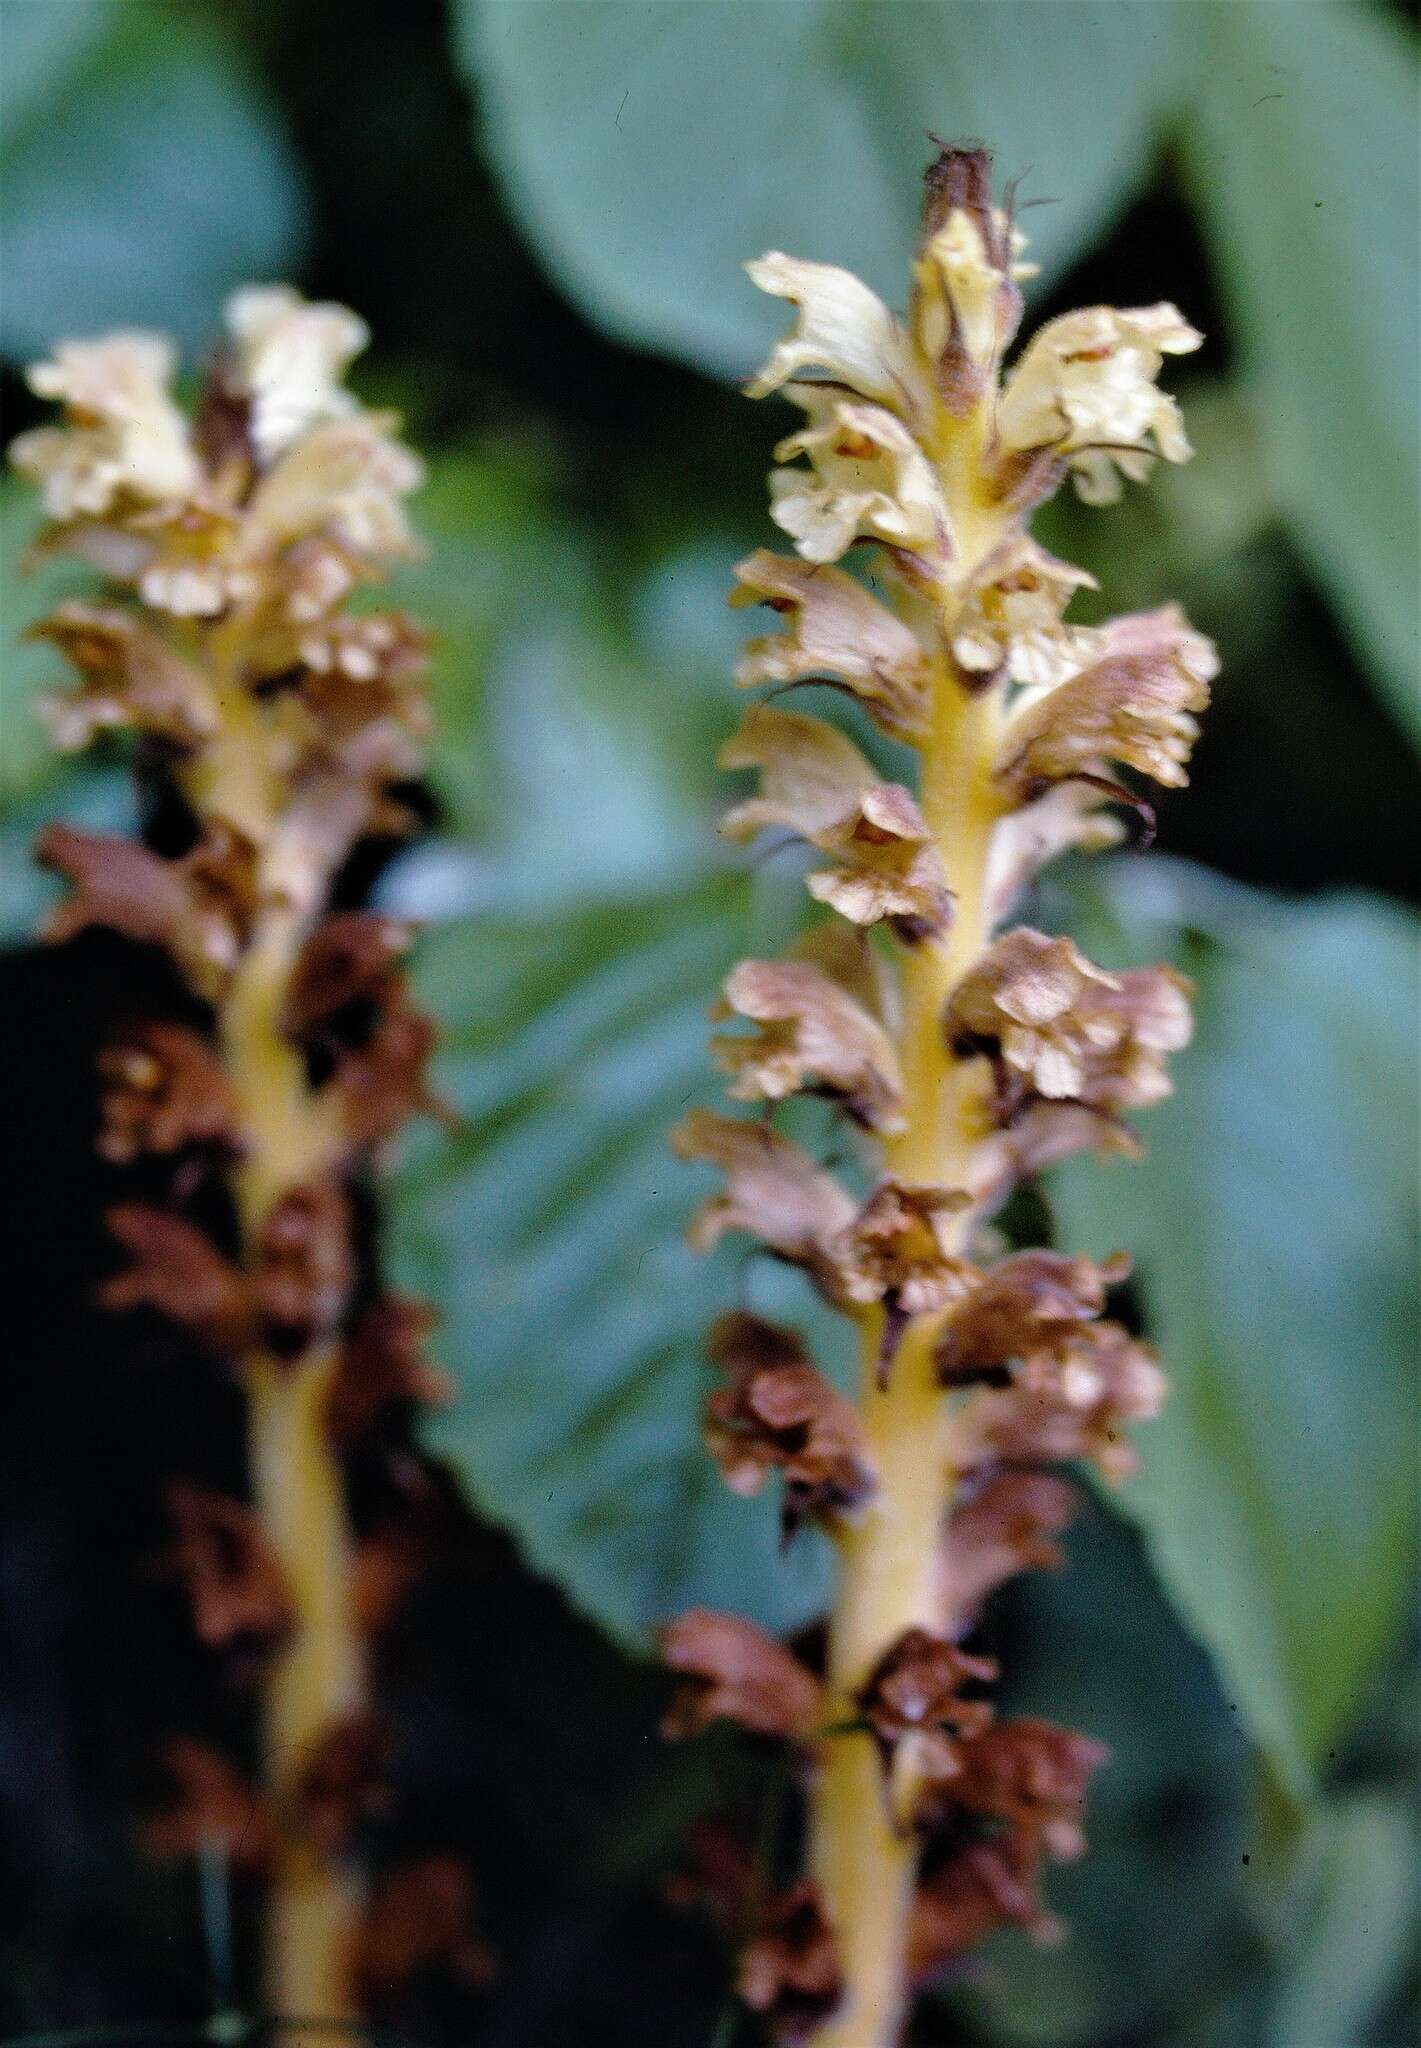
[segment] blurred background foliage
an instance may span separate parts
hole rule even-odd
[[[921,2048],[1388,2048],[1414,2036],[1413,1817],[1420,1692],[1414,1619],[1417,688],[1415,10],[1338,0],[417,0],[0,0],[0,330],[8,438],[35,415],[16,370],[57,336],[146,321],[200,348],[231,285],[278,275],[358,307],[376,332],[361,392],[400,407],[432,470],[418,513],[429,552],[398,592],[439,634],[428,828],[412,850],[370,849],[354,879],[428,923],[419,978],[447,1033],[441,1080],[468,1122],[411,1143],[387,1220],[392,1275],[436,1299],[459,1399],[426,1434],[471,1503],[462,1542],[406,1612],[381,1678],[402,1730],[397,1766],[421,1838],[474,1854],[503,1976],[476,2004],[433,1979],[414,1996],[402,2039],[493,2048],[726,2048],[736,2034],[714,1943],[659,1896],[687,1820],[765,1773],[726,1740],[662,1754],[648,1629],[692,1598],[799,1625],[824,1598],[823,1558],[721,1490],[697,1443],[704,1321],[735,1295],[815,1321],[789,1282],[681,1247],[696,1177],[667,1160],[665,1127],[710,1087],[704,1006],[734,956],[781,941],[802,915],[794,855],[749,868],[717,846],[715,748],[736,717],[727,678],[740,627],[721,602],[733,559],[768,538],[761,484],[777,420],[735,395],[779,324],[738,267],[768,245],[847,265],[899,295],[929,131],[990,140],[1043,263],[1032,318],[1081,302],[1174,298],[1211,338],[1177,381],[1199,454],[1114,510],[1051,507],[1042,537],[1098,574],[1112,610],[1180,597],[1225,658],[1192,789],[1165,806],[1158,850],[1052,878],[1032,916],[1071,929],[1109,966],[1170,957],[1199,983],[1199,1034],[1148,1129],[1148,1163],[1061,1172],[1039,1206],[1063,1244],[1138,1252],[1135,1307],[1175,1377],[1138,1479],[1084,1518],[1066,1572],[1007,1592],[985,1630],[1019,1701],[1107,1740],[1089,1858],[1057,1881],[1072,1938],[1052,1952],[1014,1941],[919,2022]],[[26,701],[54,676],[20,628],[74,582],[61,567],[17,580],[34,507],[3,485],[4,1110],[17,1138],[4,1226],[14,1262],[0,1600],[0,2027],[204,2016],[217,1995],[192,1872],[145,1872],[131,1830],[145,1751],[171,1725],[228,1730],[241,1715],[186,1640],[175,1596],[143,1576],[161,1474],[240,1468],[236,1406],[183,1357],[152,1356],[92,1312],[105,1179],[90,1157],[92,1051],[159,969],[96,939],[51,956],[24,949],[46,894],[24,851],[40,819],[141,824],[121,757],[57,760]]]

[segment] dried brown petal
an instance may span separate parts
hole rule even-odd
[[[43,936],[59,943],[92,926],[111,928],[136,941],[166,947],[200,994],[211,996],[219,992],[247,934],[255,907],[254,856],[250,843],[226,827],[214,827],[189,854],[171,862],[120,836],[91,833],[53,822],[42,830],[36,846],[36,860],[67,877],[74,889],[50,917]]]
[[[438,1316],[429,1305],[412,1297],[392,1295],[375,1300],[362,1310],[344,1344],[327,1395],[326,1425],[332,1440],[340,1449],[348,1449],[365,1436],[391,1407],[408,1402],[438,1407],[453,1399],[453,1383],[428,1358],[424,1343]]]
[[[993,1723],[959,1747],[960,1771],[942,1791],[943,1805],[1004,1823],[1008,1829],[1040,1843],[1045,1852],[1057,1860],[1073,1860],[1085,1848],[1082,1821],[1087,1786],[1093,1772],[1108,1760],[1109,1751],[1094,1739],[1040,1719],[1022,1717]]]
[[[274,1866],[278,1852],[278,1835],[268,1802],[217,1750],[190,1737],[173,1737],[165,1743],[159,1760],[172,1788],[172,1798],[144,1824],[143,1839],[150,1854],[162,1861],[191,1858],[216,1845],[226,1860],[235,1870],[267,1872]]]
[[[739,687],[752,687],[763,682],[792,683],[818,678],[835,681],[858,698],[883,731],[912,742],[926,731],[930,678],[930,660],[913,631],[843,570],[757,551],[737,565],[735,574],[741,587],[732,594],[731,603],[738,606],[764,601],[789,618],[788,631],[749,640],[734,677]]]
[[[1079,1497],[1074,1486],[1052,1473],[1023,1470],[995,1472],[952,1512],[938,1563],[938,1595],[944,1630],[955,1639],[970,1627],[986,1598],[1008,1579],[1025,1570],[1056,1569],[1064,1560],[1054,1540],[1070,1521]]]
[[[326,917],[304,946],[293,970],[282,1023],[289,1035],[301,1039],[350,1002],[378,994],[390,970],[410,945],[411,927],[402,921],[370,911],[346,911]]]
[[[1077,1102],[1106,1113],[1151,1105],[1171,1091],[1163,1056],[1187,1044],[1191,1028],[1187,980],[1166,967],[1110,975],[1090,964],[1068,938],[1052,938],[1024,926],[998,939],[953,992],[943,1021],[948,1038],[959,1053],[986,1052],[997,1065],[1000,1114],[1009,1123],[1030,1097]]]
[[[959,1771],[958,1750],[963,1739],[980,1731],[993,1717],[989,1703],[961,1697],[964,1683],[995,1679],[998,1668],[992,1660],[964,1655],[954,1644],[919,1627],[906,1630],[886,1651],[858,1693],[856,1703],[871,1728],[889,1777],[894,1811],[901,1813],[916,1803],[921,1785],[954,1778]]]
[[[471,1990],[485,1987],[497,1973],[493,1952],[476,1931],[476,1891],[467,1860],[451,1852],[435,1852],[409,1861],[384,1874],[366,1908],[354,1945],[351,1974],[361,2005],[377,2008],[429,1968],[444,1968]]]
[[[802,932],[790,950],[790,958],[806,961],[833,981],[888,1030],[895,1030],[900,1008],[900,994],[892,964],[862,930],[836,917],[822,919]]]
[[[840,865],[808,876],[809,893],[854,923],[865,926],[887,919],[899,937],[910,944],[943,933],[950,923],[953,903],[939,852],[912,794],[900,784],[878,783],[865,791],[855,811],[817,840],[821,850],[840,856]]]
[[[427,1083],[426,1070],[437,1041],[436,1027],[410,1000],[402,977],[392,975],[386,982],[369,1034],[360,1045],[340,1051],[330,1088],[340,1095],[340,1122],[349,1144],[358,1149],[376,1146],[394,1134],[411,1117],[421,1114],[446,1115]]]
[[[737,1976],[738,1995],[750,2009],[763,2015],[776,2039],[789,2043],[802,2042],[839,2002],[843,1989],[835,1941],[812,1882],[802,1882],[767,1905],[758,1932],[742,1951]]]
[[[682,1614],[662,1631],[662,1651],[667,1667],[684,1679],[662,1724],[662,1733],[674,1740],[696,1734],[716,1720],[729,1719],[755,1734],[803,1741],[812,1733],[819,1712],[820,1688],[817,1680],[787,1648],[753,1624],[736,1615],[697,1608]]]
[[[1060,1925],[1044,1911],[1039,1894],[1040,1846],[1030,1835],[1009,1832],[968,1844],[930,1871],[918,1885],[909,1932],[908,1965],[911,1980],[920,1987],[931,1983],[999,1928],[1010,1925],[1026,1927],[1043,1945],[1060,1938]]]
[[[951,1218],[970,1206],[971,1197],[961,1190],[919,1186],[888,1179],[878,1184],[832,1248],[839,1265],[844,1297],[864,1305],[882,1300],[896,1317],[907,1317],[936,1312],[958,1298],[970,1283],[975,1270],[952,1249],[955,1239]]]
[[[1119,1479],[1133,1469],[1134,1453],[1123,1431],[1127,1422],[1152,1418],[1161,1405],[1168,1386],[1153,1351],[1115,1322],[1084,1323],[1055,1344],[1037,1349],[1024,1360],[1009,1389],[980,1391],[963,1407],[959,1421],[961,1454],[966,1465],[998,1459],[1011,1464],[1061,1463],[1080,1458],[1091,1459],[1108,1479]]]
[[[184,661],[159,634],[122,608],[70,601],[30,628],[26,637],[48,640],[64,654],[79,673],[81,687],[74,693],[53,693],[41,705],[57,747],[69,751],[83,746],[100,730],[129,725],[184,746],[197,745],[216,729],[217,715],[212,684],[204,674]]]
[[[718,1319],[709,1336],[710,1356],[732,1384],[710,1394],[706,1404],[705,1438],[728,1486],[745,1496],[759,1493],[770,1470],[781,1469],[784,1479],[783,1521],[787,1535],[808,1515],[845,1513],[859,1506],[873,1488],[875,1476],[859,1411],[816,1370],[793,1332],[744,1313],[733,1312]]]
[[[1103,630],[1100,656],[1074,674],[1022,700],[1010,716],[994,773],[1019,802],[1031,801],[1053,783],[1080,777],[1108,781],[1112,764],[1120,764],[1171,788],[1187,783],[1186,764],[1199,730],[1195,716],[1209,704],[1208,684],[1219,664],[1212,645],[1191,629],[1177,605],[1168,606],[1115,620]]]
[[[346,1852],[362,1824],[389,1811],[393,1799],[385,1776],[393,1744],[389,1725],[373,1713],[357,1713],[328,1725],[304,1760],[296,1776],[293,1793],[301,1836],[313,1842],[327,1858]]]
[[[957,1386],[975,1381],[1006,1384],[1010,1363],[1068,1341],[1080,1324],[1101,1314],[1108,1289],[1124,1280],[1130,1271],[1130,1260],[1118,1254],[1100,1266],[1087,1258],[1041,1249],[1011,1254],[975,1277],[975,1284],[958,1302],[938,1342],[937,1361],[944,1383]]]
[[[235,1102],[222,1064],[210,1046],[193,1031],[173,1023],[155,1022],[134,1026],[122,1040],[100,1052],[98,1063],[102,1083],[100,1131],[96,1146],[102,1158],[124,1165],[143,1155],[173,1153],[186,1147],[230,1145],[235,1137]]]
[[[1019,1182],[1066,1158],[1091,1149],[1101,1155],[1138,1159],[1143,1148],[1134,1130],[1114,1117],[1078,1103],[1035,1101],[1026,1103],[1007,1127],[992,1133],[975,1148],[970,1181],[975,1202],[986,1212],[996,1209]]]
[[[721,1066],[733,1077],[728,1091],[733,1099],[777,1101],[803,1088],[826,1094],[841,1102],[847,1114],[868,1128],[889,1133],[902,1129],[901,1085],[894,1046],[880,1024],[838,986],[805,961],[741,961],[724,982],[724,998],[714,1015],[743,1017],[757,1027],[749,1036],[716,1035],[711,1046]]]
[[[354,1277],[348,1197],[337,1182],[326,1180],[292,1190],[282,1197],[264,1220],[255,1236],[252,1290],[272,1348],[288,1357],[303,1350],[319,1335],[332,1331],[343,1313]]]
[[[170,1563],[184,1585],[191,1603],[194,1631],[199,1641],[210,1649],[272,1651],[290,1635],[294,1618],[285,1575],[254,1511],[241,1501],[188,1482],[175,1482],[167,1489],[167,1504],[177,1537]]]
[[[743,1231],[759,1237],[780,1258],[807,1268],[831,1296],[837,1284],[829,1245],[854,1219],[856,1205],[846,1191],[799,1146],[762,1121],[726,1118],[703,1108],[691,1112],[671,1134],[672,1148],[681,1159],[705,1161],[726,1172],[727,1190],[701,1204],[687,1232],[694,1249],[708,1252],[728,1231]]]
[[[127,1202],[111,1206],[105,1214],[106,1226],[131,1258],[131,1263],[106,1279],[98,1291],[103,1305],[117,1312],[150,1307],[186,1329],[214,1352],[224,1355],[242,1351],[255,1337],[255,1318],[244,1274],[197,1227],[167,1210],[143,1203]]]

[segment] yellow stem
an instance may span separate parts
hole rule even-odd
[[[330,1724],[358,1708],[364,1689],[363,1658],[353,1611],[350,1546],[342,1476],[326,1435],[325,1404],[337,1347],[323,1339],[292,1361],[257,1352],[243,1361],[255,1506],[289,1588],[294,1620],[291,1638],[274,1662],[264,1688],[262,1746],[267,1789],[285,1820],[305,1761]],[[293,969],[311,919],[285,895],[264,888],[259,866],[258,893],[263,905],[219,1012],[220,1042],[246,1148],[233,1182],[243,1242],[248,1248],[276,1203],[330,1162],[330,1131],[308,1085],[302,1056],[281,1027]],[[355,2016],[348,1983],[349,1953],[361,1896],[354,1873],[333,1863],[285,1826],[267,1901],[264,1996],[274,2013],[327,2021]],[[261,711],[237,679],[219,683],[221,728],[188,785],[195,808],[238,825],[265,849],[279,821],[280,788]],[[295,2048],[318,2048],[326,2034],[287,2030]],[[326,878],[309,895],[318,903]]]
[[[922,804],[956,897],[953,923],[943,943],[911,949],[904,960],[901,1043],[907,1128],[884,1150],[887,1170],[905,1183],[959,1186],[984,1123],[982,1063],[954,1061],[942,1037],[941,1018],[947,995],[988,939],[985,880],[991,830],[1001,810],[989,781],[999,710],[995,695],[971,697],[943,660],[936,679],[933,728],[923,749]],[[938,1555],[952,1484],[945,1404],[933,1366],[934,1328],[929,1320],[910,1324],[898,1346],[888,1387],[877,1385],[881,1319],[867,1318],[863,1342],[862,1407],[880,1481],[866,1513],[840,1537],[839,1581],[828,1654],[829,1718],[836,1726],[853,1717],[855,1696],[886,1651],[912,1626],[939,1633]],[[875,1743],[865,1732],[831,1734],[821,1743],[813,1800],[811,1868],[837,1942],[845,1992],[839,2008],[813,2037],[813,2048],[889,2048],[898,2038],[907,2003],[905,1957],[917,1862],[916,1842],[892,1824]],[[958,1220],[959,1242],[970,1229],[970,1211]]]

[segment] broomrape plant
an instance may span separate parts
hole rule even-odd
[[[385,915],[333,907],[332,889],[357,839],[405,829],[399,786],[419,771],[427,726],[423,638],[407,615],[348,603],[413,548],[401,501],[422,476],[393,415],[362,410],[340,380],[367,333],[353,313],[267,286],[239,291],[227,306],[228,332],[190,418],[169,395],[175,355],[163,337],[137,332],[63,343],[28,379],[64,416],[17,439],[10,459],[40,490],[47,521],[34,551],[78,555],[105,582],[96,600],[66,602],[32,629],[72,663],[79,685],[45,706],[57,744],[74,749],[114,727],[139,735],[138,766],[179,796],[185,824],[169,853],[52,823],[37,851],[71,886],[47,928],[53,941],[101,926],[167,952],[183,985],[174,1020],[133,1019],[103,1055],[99,1152],[159,1197],[118,1201],[106,1219],[125,1260],[102,1290],[112,1309],[155,1311],[237,1372],[248,1402],[251,1505],[189,1482],[172,1486],[173,1558],[204,1646],[255,1664],[262,1677],[265,1788],[254,1798],[231,1762],[187,1738],[166,1757],[179,1800],[151,1831],[157,1849],[188,1853],[216,1842],[268,1878],[267,1997],[276,2012],[330,2020],[442,1948],[471,1976],[484,1960],[468,1928],[468,1876],[447,1857],[413,1861],[364,1903],[348,1848],[360,1825],[384,1808],[385,1738],[368,1708],[367,1647],[422,1512],[420,1468],[380,1437],[392,1414],[443,1391],[421,1348],[431,1318],[421,1303],[380,1293],[356,1230],[352,1192],[380,1145],[429,1100],[422,1075],[433,1029],[411,1003],[399,963],[410,929]],[[352,1460],[388,1516],[406,1509],[396,1554],[367,1523],[358,1545],[347,1511],[344,1470]]]
[[[1165,1384],[1152,1353],[1102,1311],[1130,1262],[1034,1248],[993,1256],[988,1220],[1027,1175],[1080,1150],[1137,1154],[1126,1114],[1167,1094],[1166,1057],[1190,1036],[1189,988],[1169,969],[1107,973],[1066,938],[1003,922],[1043,864],[1066,849],[1116,842],[1122,805],[1150,817],[1120,771],[1180,786],[1217,659],[1172,604],[1087,628],[1063,616],[1090,574],[1050,555],[1029,536],[1031,513],[1068,479],[1090,504],[1190,452],[1175,402],[1156,385],[1164,361],[1202,339],[1172,305],[1090,309],[1048,322],[1004,372],[1021,313],[1022,237],[992,198],[985,150],[944,148],[930,168],[906,321],[846,271],[773,253],[748,266],[755,284],[797,307],[796,323],[747,390],[790,399],[806,420],[775,449],[771,512],[797,553],[756,552],[738,566],[735,603],[771,605],[785,629],[749,642],[735,680],[744,688],[830,681],[920,759],[917,790],[882,780],[856,745],[825,721],[764,700],[749,710],[720,758],[760,779],[723,827],[733,839],[785,828],[821,855],[807,888],[832,913],[784,960],[742,960],[725,981],[713,1051],[747,1117],[696,1111],[675,1132],[676,1151],[725,1175],[691,1226],[697,1246],[748,1232],[856,1326],[862,1367],[856,1404],[820,1376],[796,1332],[738,1312],[715,1325],[705,1438],[730,1487],[749,1495],[780,1472],[787,1530],[813,1519],[836,1546],[839,1571],[822,1675],[741,1617],[695,1610],[669,1626],[664,1654],[681,1681],[667,1731],[684,1735],[722,1717],[794,1747],[808,1787],[807,1870],[790,1890],[760,1901],[739,1966],[739,1994],[785,2038],[824,2048],[885,2048],[899,2038],[911,1997],[1003,1923],[1054,1938],[1039,1886],[1044,1861],[1081,1853],[1083,1797],[1101,1746],[1044,1720],[998,1718],[987,1695],[997,1667],[962,1648],[988,1595],[1017,1571],[1053,1564],[1074,1491],[1056,1467],[1083,1459],[1114,1479],[1131,1468],[1125,1425],[1156,1412]],[[862,1200],[773,1123],[775,1106],[796,1092],[826,1097],[867,1140],[877,1178]],[[873,565],[866,582],[837,565],[850,554]]]

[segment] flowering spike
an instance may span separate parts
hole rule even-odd
[[[672,1659],[724,1705],[757,1681],[750,1719],[809,1751],[809,1873],[764,1911],[741,1962],[740,1993],[784,2037],[826,2048],[888,2048],[899,2040],[911,1993],[1004,1923],[1053,1938],[1040,1890],[1044,1863],[1081,1852],[1083,1794],[1100,1746],[1042,1721],[999,1721],[980,1690],[996,1672],[958,1647],[985,1599],[1016,1571],[1052,1567],[1076,1495],[1054,1467],[1086,1458],[1112,1479],[1130,1467],[1126,1426],[1158,1408],[1165,1382],[1150,1350],[1101,1312],[1129,1262],[1030,1249],[979,1264],[981,1225],[1025,1176],[1076,1151],[1139,1151],[1124,1117],[1168,1092],[1167,1058],[1189,1039],[1188,985],[1168,968],[1108,973],[1059,935],[997,928],[1044,863],[1069,847],[1112,843],[1122,805],[1153,813],[1123,775],[1180,785],[1217,661],[1175,606],[1087,627],[1065,617],[1090,574],[1050,555],[1027,532],[1028,513],[1069,476],[1091,502],[1189,452],[1175,401],[1157,386],[1164,360],[1200,342],[1173,306],[1091,310],[1052,321],[1004,368],[1021,314],[1022,236],[992,194],[986,150],[944,147],[931,167],[905,319],[843,271],[774,254],[749,267],[754,282],[798,308],[797,324],[747,389],[793,402],[806,422],[776,448],[771,511],[801,559],[756,552],[737,567],[736,605],[760,599],[782,615],[785,630],[751,640],[735,677],[742,688],[825,680],[855,696],[878,727],[919,754],[918,787],[883,782],[861,750],[825,721],[761,703],[745,718],[720,758],[760,778],[724,824],[732,839],[785,827],[833,862],[808,874],[809,893],[844,919],[781,962],[742,961],[717,1011],[754,1027],[713,1041],[733,1099],[762,1105],[756,1119],[696,1113],[676,1136],[680,1155],[721,1167],[728,1184],[697,1213],[694,1243],[743,1229],[793,1265],[856,1327],[862,1369],[857,1413],[819,1377],[790,1334],[742,1315],[722,1323],[713,1347],[731,1382],[709,1396],[707,1442],[733,1488],[756,1492],[772,1467],[809,1498],[840,1559],[819,1714],[811,1728],[782,1710],[792,1659],[725,1617],[691,1616],[667,1637]],[[880,1149],[877,1181],[860,1203],[768,1120],[784,1096],[826,1094]],[[863,930],[876,923],[896,946],[896,975]],[[864,582],[837,564],[871,550]]]
[[[411,1004],[398,962],[411,934],[390,918],[329,908],[335,877],[359,837],[405,823],[394,786],[418,770],[429,717],[422,690],[424,639],[403,613],[345,606],[413,547],[401,501],[422,475],[392,416],[365,411],[341,379],[368,332],[353,313],[268,285],[236,292],[227,307],[228,330],[191,419],[170,394],[176,354],[165,338],[135,332],[61,344],[28,380],[63,416],[18,438],[10,459],[40,489],[46,520],[35,553],[73,552],[105,579],[99,598],[68,601],[32,629],[74,673],[41,707],[59,746],[72,749],[113,728],[131,728],[166,771],[192,822],[189,846],[170,858],[120,838],[49,824],[37,856],[70,884],[45,934],[56,941],[96,925],[165,951],[206,1013],[206,1024],[137,1021],[101,1055],[100,1153],[112,1163],[165,1162],[171,1200],[120,1200],[106,1218],[120,1256],[100,1295],[113,1311],[161,1315],[239,1370],[248,1401],[254,1507],[184,1482],[168,1493],[174,1540],[163,1567],[184,1586],[199,1641],[229,1662],[239,1652],[263,1679],[270,1782],[259,1802],[221,1761],[189,1744],[172,1751],[180,1801],[152,1833],[156,1847],[178,1854],[217,1833],[269,1874],[268,2004],[335,2023],[352,2012],[351,1963],[376,1936],[356,1927],[359,1892],[343,1859],[354,1819],[379,1805],[382,1747],[361,1716],[364,1655],[338,1453],[368,1452],[391,1409],[446,1393],[420,1347],[429,1317],[420,1305],[359,1288],[349,1185],[380,1140],[429,1100],[423,1074],[433,1032]],[[445,1912],[447,1949],[469,1941],[467,1878],[426,1872],[410,1900]],[[238,1242],[222,1247],[183,1206],[215,1172],[230,1181]]]

